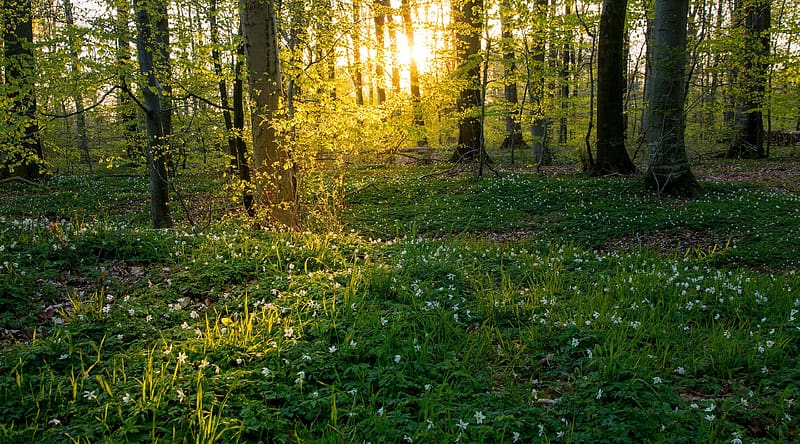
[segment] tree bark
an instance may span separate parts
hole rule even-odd
[[[547,121],[544,108],[545,97],[545,79],[546,67],[545,62],[546,36],[543,32],[535,37],[532,50],[526,47],[526,53],[531,53],[528,62],[528,92],[531,105],[531,113],[533,117],[533,122],[530,127],[532,136],[532,149],[538,166],[552,164],[552,153],[547,142]],[[544,26],[547,20],[548,0],[537,0],[535,6],[536,10],[534,14],[539,22],[539,26]]]
[[[68,43],[70,56],[73,60],[70,64],[70,72],[75,83],[73,86],[74,90],[73,98],[75,107],[76,127],[76,139],[78,148],[83,154],[89,170],[90,175],[93,173],[93,164],[90,151],[87,133],[86,120],[84,112],[83,97],[80,87],[78,83],[80,72],[78,65],[78,46],[76,45],[74,33],[75,29],[72,6],[70,0],[63,0],[62,3],[64,10],[66,24],[68,28]]]
[[[701,194],[702,190],[690,169],[684,141],[685,119],[684,105],[685,95],[688,0],[656,0],[653,28],[653,39],[650,52],[652,58],[651,66],[649,106],[648,153],[649,161],[645,179],[646,186],[660,193],[691,197]]]
[[[516,56],[513,43],[513,29],[511,21],[511,7],[510,0],[503,0],[500,7],[501,27],[501,43],[504,72],[504,97],[506,104],[505,125],[506,135],[499,149],[509,149],[511,153],[511,161],[514,162],[514,154],[517,147],[522,148],[526,147],[522,134],[522,128],[519,118],[519,103],[516,72]]]
[[[156,75],[155,54],[160,51],[156,46],[161,43],[154,39],[155,26],[150,11],[160,11],[164,5],[160,5],[158,0],[134,0],[137,30],[137,51],[142,82],[140,89],[142,93],[148,140],[145,154],[149,171],[149,177],[151,208],[151,220],[155,229],[172,227],[173,223],[169,207],[169,187],[167,165],[167,160],[169,153],[168,139],[169,135],[165,126],[162,108],[163,87]]]
[[[481,104],[481,87],[480,65],[481,58],[482,0],[466,0],[454,2],[452,14],[456,28],[455,32],[456,42],[456,57],[460,64],[456,74],[460,80],[465,83],[461,88],[457,102],[457,111],[460,115],[458,128],[459,132],[457,146],[451,158],[451,162],[465,163],[487,158],[481,142],[482,129],[480,119],[476,112]]]
[[[736,8],[743,9],[744,29],[744,37],[740,51],[741,57],[736,79],[736,104],[733,122],[734,128],[732,142],[726,154],[726,158],[765,158],[763,112],[768,71],[769,69],[770,41],[769,30],[771,19],[770,0],[752,0]]]
[[[623,111],[624,104],[626,59],[624,55],[625,21],[627,9],[627,0],[604,0],[599,28],[597,78],[598,85],[597,100],[597,154],[595,163],[592,167],[591,174],[597,176],[612,174],[632,174],[636,169],[628,154],[625,145],[625,121]]]
[[[351,37],[353,44],[353,80],[356,97],[356,104],[360,106],[364,105],[363,80],[361,53],[361,39],[360,35],[361,19],[361,8],[362,4],[360,0],[353,0],[353,28],[351,33]]]
[[[242,14],[241,18],[252,108],[253,162],[256,187],[256,204],[265,210],[267,219],[291,229],[298,228],[298,204],[296,166],[287,147],[279,143],[278,136],[275,125],[280,116],[281,75],[276,18],[273,0],[242,0]]]
[[[123,85],[128,85],[127,79],[135,65],[130,46],[132,39],[129,25],[131,4],[126,0],[115,0],[116,11],[115,32],[117,36],[116,61],[118,71],[117,75],[119,83]],[[139,129],[139,120],[137,114],[138,109],[127,94],[119,94],[117,98],[117,118],[124,130],[125,148],[128,159],[136,159],[143,154],[142,145]]]
[[[410,92],[412,97],[413,111],[413,123],[419,134],[417,141],[417,146],[426,146],[428,143],[424,130],[425,123],[422,112],[421,101],[420,76],[417,61],[415,55],[415,36],[411,11],[409,0],[401,0],[401,12],[403,20],[404,30],[408,44],[410,56],[409,66],[410,86]]]
[[[385,68],[386,58],[385,51],[386,9],[390,4],[389,0],[375,0],[373,4],[376,48],[375,76],[377,101],[377,105],[382,105],[386,100],[386,83]]]
[[[30,0],[6,0],[3,5],[6,18],[3,28],[3,41],[5,93],[12,105],[8,117],[14,133],[4,135],[8,148],[0,153],[0,179],[14,176],[29,180],[44,178],[46,165],[44,159],[36,113],[35,61],[33,51],[33,14]]]

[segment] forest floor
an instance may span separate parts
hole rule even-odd
[[[634,178],[591,179],[577,175],[574,165],[521,170],[509,168],[485,178],[429,176],[441,166],[360,166],[349,171],[344,191],[313,190],[314,212],[341,218],[304,233],[268,232],[235,215],[222,184],[197,177],[179,177],[185,205],[175,210],[177,220],[186,220],[185,208],[199,226],[160,231],[147,229],[146,180],[138,177],[59,177],[39,186],[0,184],[0,442],[613,442],[789,442],[799,440],[800,381],[800,161],[788,157],[765,161],[701,160],[692,165],[707,194],[693,201],[652,195]]]

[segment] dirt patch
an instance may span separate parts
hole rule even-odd
[[[796,160],[738,160],[736,161],[716,161],[700,162],[692,166],[693,172],[700,181],[720,183],[733,183],[737,184],[746,183],[759,186],[763,186],[777,191],[793,193],[800,192],[800,161]]]
[[[623,250],[638,247],[652,249],[663,255],[686,254],[686,253],[707,254],[716,251],[720,251],[731,246],[735,243],[735,239],[727,238],[718,233],[685,229],[680,231],[668,230],[657,231],[650,233],[637,233],[610,240],[606,243],[604,250]]]

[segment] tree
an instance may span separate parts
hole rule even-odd
[[[38,179],[45,176],[45,165],[39,127],[36,117],[36,72],[33,48],[33,20],[31,0],[5,0],[3,6],[4,19],[2,24],[3,56],[4,97],[11,105],[5,116],[3,127],[6,139],[2,141],[2,150],[0,154],[0,177],[16,176],[26,179]]]
[[[624,54],[625,21],[627,9],[627,0],[604,0],[599,29],[597,75],[597,156],[591,171],[591,175],[622,174],[634,173],[636,169],[625,148],[625,134],[623,108],[626,86],[624,75],[626,68],[626,58]]]
[[[652,39],[650,51],[651,61],[648,125],[648,167],[645,177],[646,186],[661,193],[692,197],[699,195],[703,191],[690,169],[684,141],[685,121],[684,103],[685,99],[688,0],[656,0]]]
[[[84,113],[83,94],[77,84],[80,75],[78,49],[79,46],[76,41],[75,31],[76,29],[73,17],[73,8],[70,0],[63,0],[62,4],[64,11],[67,28],[67,36],[68,48],[71,60],[70,63],[70,72],[76,84],[72,86],[76,121],[76,136],[78,148],[84,155],[90,174],[93,172],[93,168],[87,133],[86,118]]]
[[[765,103],[765,92],[769,67],[770,41],[769,31],[771,19],[771,0],[737,0],[736,11],[743,15],[744,33],[740,50],[740,63],[736,77],[736,89],[734,94],[736,101],[733,123],[734,131],[731,144],[726,154],[727,158],[765,158],[763,113],[762,109]]]
[[[275,6],[273,0],[242,0],[241,17],[252,111],[253,157],[253,167],[256,185],[256,202],[266,213],[268,219],[289,228],[298,227],[298,204],[296,167],[289,151],[285,146],[279,143],[276,124],[280,114],[281,75]]]
[[[142,82],[140,86],[144,101],[140,104],[145,116],[147,132],[147,145],[145,151],[149,174],[151,209],[151,217],[154,228],[168,228],[173,226],[169,205],[169,181],[167,167],[167,161],[169,153],[169,139],[171,127],[166,126],[162,106],[162,99],[165,94],[161,79],[157,75],[156,54],[163,54],[164,50],[156,47],[165,43],[156,39],[155,27],[164,21],[160,19],[154,19],[152,15],[165,13],[166,5],[160,0],[134,0],[137,31],[137,52]]]
[[[421,100],[420,81],[420,76],[417,61],[415,55],[415,39],[414,26],[411,13],[410,0],[401,0],[401,11],[405,33],[408,45],[410,56],[409,70],[410,82],[410,92],[412,97],[413,111],[413,124],[418,130],[422,131],[425,125],[420,104]],[[424,131],[417,140],[417,146],[424,146],[428,144]]]
[[[116,18],[114,22],[114,31],[116,35],[116,66],[118,70],[117,77],[120,85],[127,85],[127,79],[134,65],[134,61],[131,51],[131,36],[129,24],[131,3],[127,0],[115,0]],[[125,148],[128,158],[132,159],[140,155],[142,142],[139,131],[136,105],[128,94],[119,94],[117,100],[117,119],[124,129]]]
[[[525,143],[522,134],[521,124],[519,120],[519,104],[516,73],[516,56],[513,43],[513,29],[510,0],[503,0],[500,7],[501,21],[501,43],[504,72],[504,97],[508,107],[505,118],[505,137],[501,145],[501,149],[511,149],[512,164],[514,159],[514,154],[516,147],[525,148]]]
[[[481,142],[482,136],[482,129],[480,119],[475,112],[481,104],[482,95],[480,87],[481,81],[480,77],[482,14],[482,0],[459,0],[452,3],[453,8],[452,15],[454,19],[456,47],[456,58],[460,64],[456,74],[459,80],[464,82],[461,88],[457,102],[457,111],[460,115],[458,126],[458,142],[451,161],[460,163],[486,159],[485,151]]]

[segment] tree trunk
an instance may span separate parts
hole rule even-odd
[[[376,48],[375,76],[377,100],[377,105],[382,105],[386,100],[386,90],[385,67],[386,60],[385,49],[386,13],[386,8],[390,7],[389,0],[375,0],[373,4]]]
[[[528,91],[531,104],[531,112],[533,119],[531,126],[532,142],[532,148],[537,165],[548,165],[552,163],[552,154],[547,143],[547,121],[544,108],[545,96],[545,78],[546,68],[545,64],[546,36],[543,32],[535,37],[532,50],[526,47],[528,63]],[[548,0],[537,0],[535,15],[541,26],[545,26],[547,18]]]
[[[765,158],[763,113],[767,76],[769,68],[770,42],[769,30],[771,18],[770,0],[753,0],[744,7],[744,37],[740,51],[742,55],[736,79],[736,89],[737,101],[733,123],[734,127],[732,142],[726,154],[726,158]]]
[[[117,76],[120,84],[128,85],[127,79],[135,63],[130,48],[131,37],[129,24],[130,16],[130,3],[126,0],[116,0],[116,11],[115,32],[117,36],[117,43],[116,60],[118,72]],[[137,113],[138,109],[136,105],[127,94],[119,94],[117,100],[117,117],[124,130],[126,156],[132,160],[137,158],[143,154]]]
[[[412,97],[413,107],[413,122],[414,126],[419,133],[417,141],[417,146],[425,146],[428,144],[424,129],[425,123],[423,117],[421,105],[421,100],[420,79],[417,61],[415,55],[415,36],[410,5],[408,0],[401,0],[401,11],[403,20],[404,30],[408,44],[410,56],[409,66],[410,84],[410,92]]]
[[[612,174],[632,174],[636,169],[625,148],[625,133],[623,107],[626,87],[625,80],[626,60],[624,56],[625,19],[627,8],[627,0],[604,0],[599,28],[597,77],[597,154],[595,163],[592,167],[591,174],[597,176]]]
[[[78,66],[78,46],[76,45],[74,33],[75,32],[72,6],[70,0],[63,0],[62,3],[65,14],[65,19],[68,30],[68,43],[70,56],[72,60],[70,64],[70,72],[75,83],[73,86],[74,90],[73,98],[75,107],[76,116],[76,139],[78,148],[83,154],[89,170],[90,175],[93,173],[93,164],[90,151],[86,125],[86,121],[84,113],[83,96],[78,82],[80,74]]]
[[[571,48],[572,40],[572,33],[565,25],[566,33],[562,49],[561,60],[561,64],[559,72],[559,76],[561,84],[560,94],[562,114],[560,118],[559,131],[559,143],[563,145],[567,143],[568,137],[568,124],[567,113],[569,108],[570,86],[569,80],[570,68],[572,61],[572,52]],[[565,19],[571,15],[571,2],[567,1],[565,5]]]
[[[217,0],[209,0],[208,16],[211,51],[211,59],[214,70],[217,77],[218,90],[220,98],[220,104],[223,108],[222,113],[228,141],[228,153],[231,159],[231,166],[235,169],[237,165],[236,152],[236,142],[233,127],[232,115],[229,106],[228,86],[224,76],[219,37],[219,28],[217,20]]]
[[[480,75],[482,15],[482,0],[465,0],[461,2],[454,2],[452,14],[456,28],[455,32],[456,42],[456,57],[460,64],[456,74],[463,83],[457,102],[457,111],[460,115],[458,128],[459,132],[457,146],[451,158],[451,162],[465,163],[487,158],[481,142],[482,127],[477,111],[481,104],[481,79]]]
[[[6,111],[9,122],[14,129],[13,133],[4,135],[5,143],[9,148],[0,153],[0,178],[15,176],[31,180],[39,179],[45,176],[45,164],[36,113],[35,63],[33,51],[33,18],[30,0],[5,0],[4,11],[6,18],[3,29],[3,37],[5,94],[11,104],[10,110]]]
[[[661,193],[692,197],[701,194],[702,190],[690,169],[684,143],[685,115],[684,109],[685,95],[688,0],[656,0],[653,30],[653,39],[650,52],[652,58],[651,65],[649,108],[648,151],[649,161],[645,179],[646,186]]]
[[[506,135],[499,149],[511,149],[511,161],[514,162],[514,154],[517,147],[524,148],[526,145],[522,135],[522,129],[519,117],[519,100],[518,96],[516,56],[513,43],[513,29],[511,21],[511,7],[510,0],[503,0],[500,8],[501,24],[501,43],[504,73],[504,98],[506,103],[505,118]]]
[[[256,180],[256,200],[258,205],[266,211],[267,219],[292,229],[298,226],[298,203],[296,167],[288,149],[279,143],[275,124],[280,115],[281,74],[280,69],[278,39],[274,4],[272,0],[242,0],[242,28],[248,71],[250,95],[252,106],[253,164]]]
[[[359,106],[364,105],[363,83],[363,79],[361,55],[361,40],[360,36],[361,20],[361,6],[362,4],[360,0],[353,0],[353,29],[351,33],[351,36],[353,44],[353,63],[354,67],[353,80],[356,97],[356,102]]]
[[[159,5],[157,0],[134,0],[137,30],[137,51],[142,81],[140,88],[144,99],[143,103],[146,120],[147,136],[147,146],[145,152],[149,173],[151,208],[151,217],[154,228],[168,228],[174,226],[168,205],[169,197],[169,187],[167,165],[167,160],[169,152],[167,127],[165,129],[162,107],[163,90],[160,80],[156,77],[155,54],[161,50],[153,46],[161,43],[154,39],[154,23],[151,17],[150,11],[160,11],[163,5]]]
[[[251,164],[248,158],[247,147],[243,136],[244,132],[245,119],[243,93],[243,63],[245,58],[243,42],[240,39],[237,49],[235,64],[234,66],[235,76],[233,88],[233,136],[235,144],[235,159],[240,181],[244,186],[242,193],[243,204],[248,215],[252,218],[255,214],[254,201],[252,191]]]

